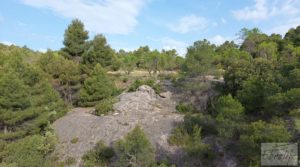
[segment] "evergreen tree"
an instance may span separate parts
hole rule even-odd
[[[185,71],[188,75],[193,76],[202,76],[205,81],[205,74],[206,76],[211,69],[212,71],[212,67],[213,57],[215,55],[214,48],[215,50],[215,46],[210,44],[210,42],[206,40],[202,40],[204,41],[199,41],[195,42],[193,46],[189,47],[188,50],[186,57],[186,60],[183,67],[183,71]]]
[[[100,101],[111,96],[112,96],[116,89],[116,88],[113,82],[107,75],[105,71],[101,66],[100,64],[97,64],[94,69],[90,77],[86,79],[82,88],[81,87],[79,105],[84,106],[94,106]]]
[[[63,44],[66,46],[63,48],[63,52],[64,51],[72,57],[81,57],[84,52],[85,46],[85,42],[88,38],[88,30],[87,32],[84,28],[84,25],[80,20],[76,19],[72,21],[72,22],[65,31]]]
[[[83,56],[83,63],[89,65],[94,66],[98,63],[103,67],[105,67],[112,66],[114,62],[115,56],[113,51],[111,48],[107,43],[106,38],[102,35],[96,35],[92,41],[90,46],[86,52]]]

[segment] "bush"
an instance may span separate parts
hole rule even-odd
[[[79,139],[80,138],[76,137],[72,139],[71,142],[72,144],[76,144],[79,140]]]
[[[177,112],[182,113],[192,113],[197,112],[196,108],[191,104],[179,103],[176,107]]]
[[[115,146],[116,154],[118,158],[117,163],[116,161],[116,166],[124,167],[125,166],[143,166],[147,167],[155,164],[155,151],[149,140],[146,137],[146,136],[142,130],[139,126],[138,126],[133,129],[133,131],[127,134],[124,139],[118,141]]]
[[[254,122],[249,125],[245,128],[245,130],[240,137],[239,148],[239,153],[243,158],[243,162],[246,164],[252,163],[254,164],[259,162],[260,155],[258,154],[260,151],[260,144],[263,143],[283,143],[287,142],[291,139],[291,135],[286,128],[283,122],[284,121],[277,120],[276,123],[267,123],[263,121],[260,121]],[[245,166],[249,166],[247,165],[242,165]]]
[[[117,101],[113,98],[108,98],[106,99],[105,99],[101,101],[97,104],[95,108],[96,110],[95,109],[95,114],[99,116],[108,114],[109,112],[113,110],[113,104]]]
[[[89,151],[82,157],[83,161],[83,166],[86,167],[104,166],[107,166],[112,157],[115,155],[113,148],[107,146],[101,141],[99,141],[93,149]]]
[[[193,126],[193,127],[191,132],[187,132],[187,130],[182,126],[177,127],[173,133],[168,140],[168,142],[172,145],[182,146],[189,156],[188,158],[196,161],[200,161],[205,163],[206,164],[211,163],[214,157],[213,153],[209,145],[206,144],[202,142],[201,132],[201,128],[197,125]]]
[[[234,137],[241,127],[242,122],[243,124],[244,114],[244,108],[238,100],[234,99],[231,95],[226,95],[228,96],[223,96],[218,99],[216,106],[216,118],[218,125],[218,129],[219,135],[226,138],[230,138]]]
[[[217,124],[215,120],[209,115],[197,114],[193,115],[186,115],[184,119],[184,127],[186,131],[190,134],[194,131],[193,130],[194,126],[198,126],[201,127],[201,132],[203,136],[210,135],[214,135],[218,134],[217,128]]]
[[[55,145],[57,141],[55,136],[51,133],[50,132],[46,132],[45,136],[37,135],[26,137],[13,143],[6,144],[3,149],[0,150],[0,158],[2,161],[2,163],[7,163],[9,164],[14,163],[18,165],[16,166],[29,167],[39,167],[46,163],[46,158],[54,149]]]
[[[137,80],[132,84],[128,90],[129,92],[133,92],[137,90],[140,86],[145,85],[147,85],[153,88],[156,93],[159,94],[161,92],[161,88],[160,85],[156,84],[155,85],[155,81],[151,79],[147,79],[149,80]]]

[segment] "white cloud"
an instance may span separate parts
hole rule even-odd
[[[251,7],[246,7],[242,9],[234,11],[233,10],[233,15],[234,15],[236,19],[241,20],[263,20],[267,18],[268,16],[268,8],[266,7],[267,3],[267,0],[255,0],[255,5]]]
[[[15,45],[14,43],[7,41],[0,41],[0,43],[1,43],[8,46]]]
[[[225,37],[224,37],[220,35],[217,35],[209,39],[210,42],[217,45],[221,45],[222,44],[226,41],[231,41],[232,39],[233,38]]]
[[[200,16],[192,15],[194,14],[186,16],[185,16],[181,18],[176,22],[178,23],[171,24],[167,26],[172,30],[172,31],[183,34],[195,31],[203,30],[203,29],[207,28],[208,24],[208,20],[205,18]]]
[[[180,41],[167,37],[160,39],[160,43],[161,42],[163,47],[162,48],[166,50],[170,50],[173,49],[178,50],[176,51],[180,54],[178,55],[184,56],[186,54],[187,50],[188,44],[182,41]]]
[[[232,12],[234,16],[237,20],[244,20],[259,21],[268,19],[275,16],[294,16],[300,13],[300,1],[298,0],[254,0],[255,4],[252,6],[248,6],[242,9],[236,10]]]
[[[142,8],[148,0],[22,0],[23,3],[32,7],[49,9],[58,15],[67,18],[78,18],[84,22],[88,30],[97,33],[122,34],[127,34],[133,31],[135,27],[138,23],[137,18]]]
[[[267,33],[270,34],[275,33],[279,34],[284,35],[288,32],[289,29],[294,28],[295,28],[300,25],[300,17],[296,17],[298,18],[293,18],[286,21],[286,23],[278,25],[279,26],[275,26],[269,30],[267,30]]]

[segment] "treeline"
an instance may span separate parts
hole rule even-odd
[[[173,136],[169,139],[169,143],[182,146],[189,154],[186,162],[191,163],[187,166],[211,166],[224,157],[224,156],[237,158],[238,166],[260,166],[260,147],[261,143],[283,142],[298,142],[300,134],[299,118],[300,108],[300,26],[295,29],[290,29],[283,38],[279,34],[266,35],[255,28],[250,30],[246,29],[241,30],[240,35],[242,42],[240,46],[232,42],[226,42],[220,46],[216,46],[210,43],[206,40],[194,42],[194,45],[189,47],[182,69],[184,75],[182,80],[189,78],[200,78],[203,82],[196,81],[193,85],[198,85],[198,87],[188,85],[177,84],[189,90],[200,91],[208,87],[199,87],[201,83],[213,85],[214,91],[218,91],[218,96],[210,100],[208,109],[204,111],[198,111],[195,109],[197,104],[190,104],[182,103],[177,106],[178,111],[186,114],[184,123],[175,129]],[[206,75],[224,76],[224,83],[207,82]],[[224,151],[217,151],[213,148],[221,146]],[[206,143],[209,138],[210,142]]]
[[[127,52],[123,50],[116,52],[107,44],[106,38],[102,35],[96,35],[92,40],[88,40],[88,32],[85,30],[82,22],[78,20],[73,20],[66,30],[65,33],[63,42],[64,46],[60,51],[49,51],[40,58],[39,62],[40,68],[49,75],[53,83],[64,99],[66,101],[70,104],[82,106],[93,106],[98,102],[103,99],[113,95],[117,92],[113,83],[103,84],[105,78],[109,78],[108,80],[112,80],[105,74],[108,71],[115,71],[120,70],[129,75],[134,70],[147,70],[150,75],[156,74],[162,71],[168,71],[179,70],[184,58],[179,56],[175,50],[166,51],[164,50],[160,52],[156,50],[151,51],[148,46],[141,47],[134,51]],[[102,86],[104,90],[110,90],[111,93],[104,92],[96,89],[101,89]]]

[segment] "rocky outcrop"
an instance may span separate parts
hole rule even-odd
[[[156,94],[152,88],[148,86],[140,86],[136,92],[124,93],[119,96],[119,102],[114,105],[115,114],[100,117],[90,114],[93,109],[80,108],[76,108],[71,112],[54,123],[53,127],[59,138],[59,144],[55,152],[58,156],[64,159],[71,157],[75,158],[78,161],[73,166],[79,166],[81,157],[85,152],[93,148],[93,147],[99,140],[103,140],[106,144],[111,145],[117,140],[121,138],[133,129],[137,125],[141,126],[153,145],[156,147],[157,153],[157,159],[169,159],[176,164],[180,164],[182,153],[181,149],[168,144],[167,139],[176,124],[183,121],[183,116],[175,113],[175,109],[176,103],[171,98],[172,94],[168,93],[168,97],[162,97]],[[75,143],[70,142],[75,138],[79,140]]]

